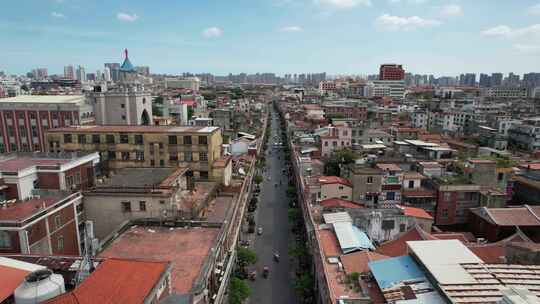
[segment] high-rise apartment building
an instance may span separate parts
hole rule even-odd
[[[493,86],[501,86],[502,84],[503,78],[503,74],[501,73],[493,73],[491,74],[491,78],[490,85]]]
[[[74,65],[67,65],[69,66],[64,66],[64,78],[67,79],[74,80],[75,78],[75,70],[73,66]]]
[[[491,84],[491,79],[489,75],[482,73],[481,75],[480,73],[479,86],[482,87],[489,87]]]
[[[393,64],[383,64],[380,66],[379,79],[380,80],[404,80],[405,76],[405,72],[402,66],[403,65]]]
[[[76,77],[81,83],[86,82],[87,79],[86,76],[85,68],[79,65],[77,68],[76,73]]]
[[[118,63],[105,63],[104,66],[109,69],[110,73],[111,79],[113,82],[117,82],[119,80],[120,68],[120,64]]]
[[[48,70],[45,68],[37,68],[33,70],[32,71],[33,78],[38,79],[44,79],[48,77]]]

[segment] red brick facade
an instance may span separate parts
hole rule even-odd
[[[26,110],[0,110],[0,136],[3,140],[0,143],[0,153],[19,151],[46,151],[45,131],[50,128],[67,126],[79,124],[79,115],[78,111],[48,111]]]

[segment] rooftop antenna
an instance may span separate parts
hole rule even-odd
[[[84,246],[82,254],[84,258],[80,262],[80,264],[74,279],[75,281],[75,285],[77,286],[82,283],[82,281],[88,277],[93,269],[94,265],[93,266],[92,258],[94,250],[93,239],[94,241],[93,232],[93,221],[85,221],[84,240]]]

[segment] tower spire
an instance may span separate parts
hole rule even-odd
[[[125,59],[129,58],[128,57],[128,50],[126,47],[124,51],[125,55]]]

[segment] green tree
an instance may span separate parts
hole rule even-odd
[[[294,281],[294,288],[298,294],[301,298],[307,298],[312,295],[313,289],[313,280],[312,275],[308,273],[304,273]]]
[[[258,175],[254,177],[254,181],[257,185],[258,184],[262,183],[263,179],[264,178],[260,175]]]
[[[248,248],[243,247],[239,247],[237,251],[237,262],[240,268],[242,269],[257,262],[257,257],[256,253]]]
[[[194,109],[191,107],[186,108],[188,109],[188,120],[191,120],[192,116],[193,118],[194,113]]]
[[[229,303],[234,304],[241,304],[251,295],[251,291],[249,287],[245,282],[245,281],[240,279],[236,277],[233,277],[230,282],[229,287]]]
[[[291,197],[295,197],[297,193],[296,187],[292,186],[290,186],[288,187],[286,192],[287,196]]]
[[[294,222],[298,221],[301,217],[301,211],[297,208],[289,208],[288,211],[288,217],[289,221],[294,223]]]
[[[341,172],[341,168],[340,167],[344,165],[348,165],[354,163],[358,156],[355,152],[350,149],[346,148],[339,150],[335,151],[330,157],[326,159],[324,169],[325,174],[329,176],[340,176]]]

